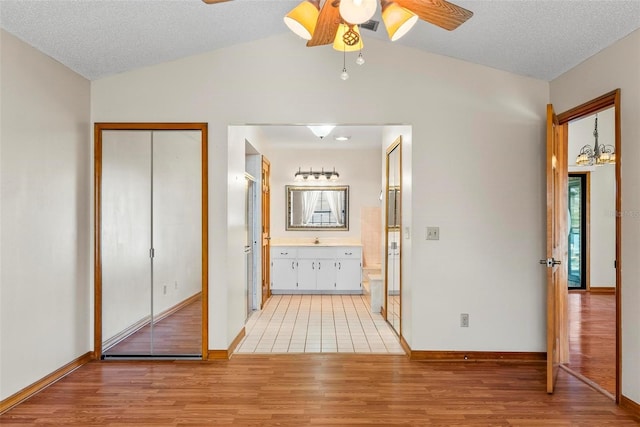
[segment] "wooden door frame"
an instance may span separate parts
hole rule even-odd
[[[202,291],[201,289],[202,317],[201,333],[202,337],[202,359],[206,360],[208,356],[208,241],[208,123],[155,123],[145,122],[135,123],[95,122],[94,127],[94,345],[93,358],[100,360],[102,355],[102,280],[101,225],[102,187],[102,130],[132,130],[145,131],[168,130],[195,130],[201,132],[201,233]]]
[[[621,333],[622,279],[622,248],[621,244],[622,228],[622,219],[620,213],[622,209],[622,197],[621,190],[622,186],[621,173],[621,119],[620,104],[621,90],[618,88],[558,115],[560,125],[568,127],[568,122],[588,116],[614,106],[615,148],[616,161],[615,166],[615,183],[616,199],[615,204],[616,216],[615,220],[616,234],[615,256],[616,260],[616,281],[615,285],[616,303],[616,329],[615,333],[616,341],[615,350],[616,354],[615,361],[616,382],[615,399],[616,403],[620,403],[621,391],[621,375],[622,337]]]
[[[271,218],[270,211],[270,162],[265,156],[261,156],[261,195],[262,199],[261,210],[261,262],[262,266],[261,271],[261,294],[260,309],[263,309],[265,303],[271,295],[270,284],[271,272],[270,247],[271,249],[270,240],[271,240],[270,229]],[[267,243],[265,244],[265,238]],[[268,248],[265,250],[265,246]],[[266,238],[265,236],[266,229]]]

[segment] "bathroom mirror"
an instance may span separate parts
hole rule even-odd
[[[348,210],[349,200],[349,186],[294,186],[286,185],[287,217],[286,230],[292,231],[299,230],[348,230],[349,214]]]
[[[386,189],[387,197],[385,203],[386,226],[385,231],[385,246],[386,250],[385,263],[385,312],[387,321],[400,336],[401,334],[401,238],[401,199],[402,187],[401,172],[402,168],[401,159],[401,138],[399,138],[386,150]]]

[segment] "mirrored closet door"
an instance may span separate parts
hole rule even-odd
[[[159,129],[155,130],[115,129],[100,129],[96,134],[96,258],[96,332],[102,357],[203,357],[203,346],[203,295],[206,291],[206,268],[203,263],[206,258],[206,220],[202,183],[206,172],[202,158],[206,132],[200,129]]]
[[[401,204],[401,191],[402,187],[401,176],[401,138],[398,138],[386,151],[386,184],[385,235],[386,247],[385,268],[386,319],[400,336],[401,334],[400,324],[401,320]]]

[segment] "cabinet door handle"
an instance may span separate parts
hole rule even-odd
[[[312,269],[315,269],[315,262],[312,262]]]
[[[294,269],[295,261],[292,261],[292,271]]]
[[[288,255],[288,252],[281,252],[281,255]]]
[[[345,252],[345,255],[351,255],[354,253],[350,252]]]
[[[338,268],[340,271],[341,267],[341,262],[338,262]]]
[[[321,269],[321,264],[322,263],[318,262],[318,269]]]

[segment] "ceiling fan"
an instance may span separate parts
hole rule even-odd
[[[362,47],[358,26],[370,20],[376,12],[378,1],[380,2],[382,18],[390,38],[393,42],[406,34],[415,24],[420,19],[450,31],[455,29],[473,16],[473,12],[444,0],[325,0],[321,9],[319,4],[324,0],[303,0],[300,4],[290,11],[284,18],[286,25],[295,33],[308,41],[306,45],[310,47],[334,43],[334,47],[338,50],[356,50]],[[230,0],[202,0],[208,4],[222,3]]]

